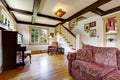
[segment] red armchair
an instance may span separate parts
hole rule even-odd
[[[57,55],[58,49],[58,42],[52,42],[52,45],[48,46],[48,54],[51,54],[56,53]]]

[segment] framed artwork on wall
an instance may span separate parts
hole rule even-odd
[[[75,18],[76,19],[72,19],[69,24],[71,26],[69,27],[71,31],[77,24],[77,19]]]
[[[106,25],[106,32],[108,32],[110,30],[114,31],[117,30],[117,21],[116,17],[111,17],[113,18],[108,18]]]
[[[88,23],[84,25],[84,31],[87,31],[87,33],[90,29],[89,23]]]
[[[54,33],[50,33],[50,35],[53,39],[54,36]]]
[[[96,37],[96,29],[93,29],[89,31],[90,35],[90,37]]]
[[[96,21],[90,23],[90,27],[95,27],[96,25]]]

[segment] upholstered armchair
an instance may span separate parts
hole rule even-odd
[[[48,46],[48,54],[53,54],[53,53],[57,54],[58,50],[58,42],[54,41],[56,42],[52,42],[52,45]]]

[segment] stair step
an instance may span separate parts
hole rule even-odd
[[[61,33],[62,36],[65,34]]]
[[[62,36],[63,36],[62,32],[61,35]]]
[[[69,39],[64,39],[67,41]]]
[[[74,45],[70,45],[68,46],[72,46]]]
[[[72,48],[72,50],[77,50],[74,48]]]

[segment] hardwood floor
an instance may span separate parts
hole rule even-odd
[[[45,54],[36,54],[32,55],[32,62],[30,65],[29,61],[29,57],[27,57],[26,61],[25,59],[26,66],[24,68],[22,67],[17,68],[17,69],[6,71],[0,74],[0,80],[75,80],[69,75],[67,67],[67,60],[66,56],[62,55],[50,55],[43,53]]]

